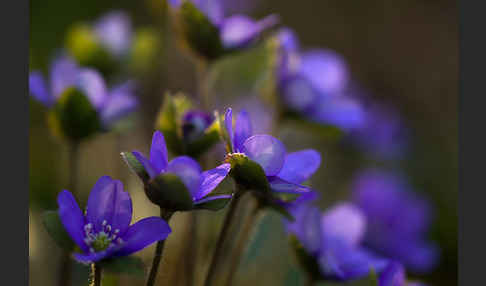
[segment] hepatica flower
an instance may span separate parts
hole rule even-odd
[[[193,158],[186,156],[180,156],[168,161],[168,154],[163,134],[157,130],[153,136],[149,159],[136,150],[132,152],[133,155],[143,167],[149,177],[147,181],[150,186],[147,194],[152,201],[157,204],[168,208],[172,208],[173,211],[182,210],[189,210],[193,208],[206,208],[209,204],[224,203],[230,199],[232,195],[210,195],[213,190],[218,186],[227,175],[230,169],[230,164],[223,164],[215,168],[203,172],[199,164]],[[167,174],[177,176],[185,186],[184,190],[167,188],[162,188],[168,186],[158,184],[157,180]],[[180,192],[188,193],[189,202],[186,201],[181,205],[174,206],[171,200],[175,198],[184,195]],[[155,190],[150,187],[155,184]]]
[[[289,29],[282,29],[276,36],[279,46],[279,58],[277,66],[277,88],[282,99],[289,110],[299,113],[310,120],[327,125],[335,126],[344,130],[349,130],[360,127],[365,119],[361,104],[358,99],[352,96],[349,87],[350,76],[348,67],[344,59],[335,52],[327,49],[317,49],[300,52],[298,41],[294,33]]]
[[[277,24],[278,20],[276,15],[270,15],[258,21],[256,21],[244,15],[237,14],[227,17],[223,7],[224,1],[218,0],[214,1],[200,0],[168,0],[170,6],[177,10],[181,10],[182,19],[185,26],[186,33],[186,37],[192,46],[197,52],[210,59],[215,58],[228,51],[241,49],[247,46],[253,42],[266,30]]]
[[[314,280],[346,281],[363,278],[369,275],[372,269],[376,272],[381,272],[387,264],[387,260],[379,257],[364,247],[362,243],[366,228],[366,218],[357,207],[349,203],[340,203],[323,213],[317,208],[308,204],[301,204],[290,210],[296,221],[287,223],[287,229],[297,240],[296,247],[298,258]]]
[[[110,129],[117,121],[136,109],[137,102],[134,92],[134,83],[130,81],[114,87],[110,91],[106,86],[105,82],[100,73],[93,69],[79,67],[71,58],[62,57],[57,59],[51,64],[50,71],[49,86],[40,71],[32,71],[29,76],[29,88],[33,97],[45,106],[54,111],[63,133],[73,139],[81,139],[76,137],[87,136],[96,131]],[[84,130],[87,131],[82,134],[75,134]],[[88,125],[89,130],[85,130]]]
[[[59,213],[61,221],[67,232],[83,253],[74,253],[74,258],[81,263],[93,263],[105,259],[129,255],[140,250],[157,241],[166,239],[171,231],[170,227],[163,219],[156,217],[145,218],[131,225],[132,213],[132,202],[128,193],[124,192],[122,183],[107,176],[99,178],[90,194],[84,215],[72,194],[66,190],[62,191],[58,196]]]
[[[425,286],[425,284],[418,282],[407,281],[406,276],[405,270],[404,266],[400,263],[395,261],[390,261],[384,269],[380,275],[378,281],[378,286]]]
[[[257,163],[262,169],[269,184],[270,190],[276,193],[283,193],[299,195],[306,193],[311,192],[311,189],[301,184],[310,178],[311,175],[318,169],[321,159],[318,152],[311,149],[303,150],[291,153],[287,153],[285,147],[282,142],[273,136],[262,134],[253,135],[250,120],[247,112],[243,110],[237,116],[233,127],[232,109],[228,108],[225,114],[224,122],[225,130],[223,134],[226,139],[228,147],[228,161],[238,164],[238,160],[247,158]],[[253,188],[251,179],[246,182],[249,188]]]
[[[413,193],[404,179],[392,173],[378,170],[365,170],[356,176],[353,185],[354,200],[368,218],[369,226],[365,238],[366,245],[378,253],[402,263],[412,272],[419,273],[430,271],[435,265],[438,259],[439,253],[437,246],[425,239],[431,219],[431,210],[427,202]]]
[[[119,57],[127,53],[131,49],[133,33],[131,20],[128,15],[121,11],[112,11],[102,16],[94,25],[94,30],[98,40],[102,45],[114,55]]]

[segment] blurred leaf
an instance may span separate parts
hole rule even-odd
[[[149,182],[145,187],[145,191],[149,199],[154,203],[165,209],[172,211],[182,211],[191,210],[193,207],[193,203],[191,195],[189,191],[180,178],[174,174],[168,173],[163,173],[149,181]]]
[[[116,274],[125,274],[137,276],[142,277],[145,275],[144,267],[145,267],[141,259],[137,257],[133,256],[126,256],[124,257],[120,257],[107,260],[103,260],[100,265],[104,271],[110,272]]]
[[[154,61],[158,51],[161,46],[160,38],[156,31],[150,28],[143,28],[136,31],[135,36],[133,41],[133,45],[131,50],[130,61],[131,68],[137,73],[144,73],[151,70]]]
[[[121,152],[121,155],[123,159],[129,167],[131,171],[138,175],[143,182],[147,182],[150,178],[148,174],[143,166],[136,158],[131,152]]]
[[[66,251],[71,252],[75,246],[73,241],[69,235],[66,231],[60,219],[58,211],[45,211],[42,215],[42,221],[44,226],[51,237],[62,249]]]

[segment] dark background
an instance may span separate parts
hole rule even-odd
[[[431,199],[436,211],[435,220],[432,226],[431,237],[438,242],[442,249],[440,266],[432,273],[420,278],[432,285],[457,285],[457,224],[458,154],[457,150],[458,38],[457,2],[453,1],[427,0],[423,1],[406,0],[386,1],[312,1],[308,0],[292,1],[264,0],[255,4],[251,14],[258,18],[271,12],[279,14],[283,24],[295,30],[304,48],[323,47],[334,49],[346,58],[356,80],[378,99],[392,104],[400,111],[411,131],[412,147],[404,167],[416,190]],[[153,121],[165,89],[195,92],[194,68],[189,58],[177,51],[172,41],[157,60],[157,73],[150,78],[156,82],[142,97],[143,107],[139,128],[122,135],[121,147],[117,135],[109,134],[100,136],[84,145],[82,149],[80,190],[87,194],[98,177],[105,174],[120,177],[132,194],[136,219],[156,214],[156,209],[148,207],[142,193],[135,189],[141,186],[128,172],[118,156],[119,151],[137,149],[147,152]],[[55,195],[66,185],[67,149],[52,138],[46,128],[44,108],[31,100],[30,107],[30,189],[29,240],[30,285],[52,285],[56,276],[58,249],[43,230],[38,217],[41,210],[55,208]],[[89,21],[112,9],[125,9],[133,18],[136,25],[160,24],[160,1],[72,1],[48,0],[44,1],[30,0],[30,69],[39,68],[45,70],[56,49],[63,45],[65,33],[70,25],[78,21]],[[241,282],[251,282],[256,285],[292,285],[295,269],[291,255],[287,252],[285,239],[280,238],[279,220],[269,215],[262,223],[276,231],[262,231],[255,240],[254,253],[250,251],[249,256],[257,255],[258,264],[243,263],[238,277]],[[341,147],[304,134],[288,125],[281,133],[286,145],[295,149],[313,147],[324,153],[325,162],[312,182],[333,194],[328,197],[335,198],[361,163],[346,153]],[[170,235],[174,250],[168,252],[165,263],[170,268],[177,260],[177,237]],[[143,281],[123,276],[120,282],[141,285]],[[221,214],[204,214],[207,221],[220,220]],[[140,253],[149,262],[152,247]],[[180,215],[173,222],[184,221],[184,215]],[[265,274],[257,265],[267,265]],[[82,282],[84,274],[80,268],[79,275]],[[202,257],[206,255],[201,249]]]

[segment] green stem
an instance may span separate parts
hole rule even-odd
[[[242,194],[242,192],[237,190],[231,203],[227,214],[224,220],[222,228],[217,242],[215,248],[213,256],[208,272],[204,285],[207,286],[213,285],[213,281],[217,265],[222,255],[223,243],[224,243],[229,229]]]
[[[256,224],[256,222],[259,217],[260,211],[261,209],[258,203],[255,207],[251,212],[245,222],[242,228],[240,237],[237,243],[235,251],[230,267],[228,277],[225,284],[229,286],[233,284],[233,279],[241,260],[242,255],[246,249],[247,243],[251,235],[253,228]]]
[[[79,153],[80,149],[79,146],[79,142],[72,142],[67,146],[69,147],[68,154],[69,165],[68,182],[68,187],[75,197],[77,196],[77,181],[78,177],[79,157]],[[71,285],[72,276],[71,269],[72,263],[71,258],[69,252],[63,252],[61,257],[59,273],[58,285],[61,286]]]
[[[158,270],[160,262],[162,257],[166,239],[157,242],[154,257],[153,259],[151,268],[147,282],[146,286],[152,286],[154,285]],[[160,211],[160,217],[168,222],[169,222],[170,219],[173,213],[165,210],[161,208]]]
[[[93,263],[92,265],[91,263],[91,270],[89,286],[99,286],[101,285],[102,275],[102,268],[97,264]]]

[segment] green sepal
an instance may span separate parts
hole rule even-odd
[[[192,105],[188,98],[182,94],[171,95],[169,92],[166,92],[164,101],[161,109],[157,117],[155,128],[163,133],[168,149],[175,154],[185,154],[184,145],[182,139],[182,131],[180,119],[181,119],[183,113],[189,109]]]
[[[308,254],[306,250],[300,242],[295,235],[289,235],[289,242],[292,248],[294,249],[297,261],[312,279],[313,281],[317,281],[322,280],[319,263],[314,257]]]
[[[132,171],[137,175],[138,175],[141,180],[145,183],[149,181],[150,177],[143,166],[136,158],[131,152],[121,152],[121,155],[123,159]]]
[[[66,42],[66,46],[69,53],[78,61],[80,65],[94,67],[106,75],[116,70],[117,64],[114,57],[103,45],[93,29],[89,25],[83,24],[78,24],[71,27],[67,33]]]
[[[59,247],[68,252],[70,252],[74,249],[75,245],[73,241],[69,235],[66,231],[60,219],[59,213],[56,211],[45,211],[42,215],[42,222],[45,228],[52,239],[57,243]]]
[[[219,28],[214,25],[211,22],[194,4],[186,0],[180,7],[180,19],[183,32],[188,45],[197,54],[209,60],[214,60],[220,57],[224,54],[224,50],[220,36]]]
[[[373,286],[377,286],[379,285],[378,278],[377,274],[374,268],[372,267],[371,266],[369,274],[366,280],[367,280],[367,284],[365,285]]]
[[[124,257],[119,257],[103,260],[99,263],[103,271],[109,272],[115,274],[125,274],[137,276],[144,277],[145,273],[145,268],[144,264],[140,258],[133,256],[126,256]]]
[[[101,125],[98,113],[89,100],[78,88],[67,88],[62,94],[53,109],[49,115],[49,120],[50,126],[54,134],[58,135],[71,141],[78,142],[91,136],[101,130]]]
[[[230,174],[234,179],[236,183],[246,189],[252,190],[264,196],[268,196],[270,193],[270,185],[264,172],[264,171],[260,165],[254,161],[250,159],[245,155],[240,153],[234,153],[227,155],[227,160],[231,165],[231,169]]]
[[[209,201],[204,203],[196,204],[194,205],[194,209],[202,209],[214,211],[217,211],[224,208],[227,204],[231,201],[232,197],[228,197],[230,198],[225,198]]]
[[[193,201],[190,192],[179,177],[174,174],[168,173],[163,173],[152,179],[145,185],[145,192],[148,198],[155,204],[165,209],[173,212],[178,211],[185,211],[193,209]]]

